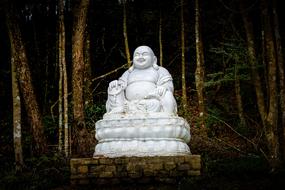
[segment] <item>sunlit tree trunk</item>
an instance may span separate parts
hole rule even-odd
[[[62,19],[61,23],[62,29],[61,37],[62,51],[62,63],[63,81],[63,105],[64,111],[63,109],[64,119],[64,149],[65,155],[67,158],[70,154],[70,132],[68,118],[68,83],[67,70],[65,50],[65,36],[64,17],[64,6],[62,6]],[[63,1],[61,4],[64,5]]]
[[[59,125],[58,134],[58,145],[59,153],[60,151],[62,154],[63,149],[63,77],[62,60],[62,51],[61,34],[59,30],[59,37],[58,41],[59,45],[59,56],[58,54],[59,61],[59,65],[58,63],[59,69],[59,78],[58,87],[59,85],[58,92],[59,92],[58,97],[58,115],[59,113],[58,122],[58,127]]]
[[[184,22],[184,0],[181,0],[181,9],[180,13],[181,23],[181,71],[182,93],[182,103],[183,111],[186,112],[188,108],[187,101],[187,91],[186,80],[185,63],[185,41]]]
[[[205,73],[204,64],[204,59],[203,46],[201,34],[201,22],[200,15],[199,0],[195,0],[195,28],[196,48],[196,68],[195,77],[196,85],[198,100],[199,111],[199,115],[202,120],[202,124],[204,125],[205,121],[205,114],[204,95],[204,77]]]
[[[126,1],[124,0],[123,1],[122,5],[123,3],[123,34],[124,38],[125,50],[127,60],[127,64],[129,68],[131,66],[131,62],[130,53],[128,41],[127,28],[127,18],[126,5]]]
[[[84,83],[84,35],[86,27],[87,13],[89,5],[89,0],[80,0],[79,4],[76,8],[74,14],[74,20],[72,42],[72,60],[73,64],[72,75],[72,82],[73,104],[73,127],[74,133],[73,140],[75,148],[75,154],[83,155],[87,154],[91,146],[90,141],[90,134],[89,134],[85,124],[84,107],[84,97],[83,93]]]
[[[65,156],[68,157],[69,155],[69,147],[70,149],[69,142],[69,137],[68,114],[68,84],[66,67],[65,42],[65,36],[64,15],[64,9],[65,9],[63,0],[59,0],[59,20],[58,25],[59,29],[58,33],[59,53],[59,150],[60,152],[64,151]]]
[[[64,151],[67,158],[69,156],[71,152],[70,137],[70,131],[71,131],[69,126],[68,113],[68,82],[67,75],[66,62],[64,57],[62,62],[63,64],[63,103],[64,111],[63,109],[64,117]],[[65,35],[63,35],[64,39],[65,39]],[[64,51],[64,56],[65,54],[65,49]],[[64,41],[63,45],[64,43],[65,45],[65,40]]]
[[[15,50],[13,45],[11,42],[11,65],[12,85],[13,107],[13,137],[14,143],[15,163],[15,169],[17,172],[21,172],[24,163],[23,161],[22,144],[21,140],[22,138],[21,125],[21,99],[19,89],[18,81],[16,75],[16,71],[15,62],[17,58]],[[12,37],[10,32],[9,36]]]
[[[163,50],[162,35],[162,11],[160,6],[160,10],[159,23],[159,49],[160,55],[159,53],[160,57],[159,62],[160,62],[160,66],[163,66]]]
[[[283,140],[283,142],[280,142],[283,148],[283,153],[282,151],[283,157],[283,162],[285,162],[285,147],[284,149],[285,143],[285,91],[284,64],[283,54],[282,49],[280,32],[279,25],[279,21],[276,8],[277,7],[276,2],[276,0],[273,0],[273,13],[274,29],[275,39],[277,58],[278,69],[279,79],[279,98],[280,106],[281,118],[281,122],[280,126],[282,126],[283,133],[281,136]]]
[[[8,17],[8,27],[10,34],[10,41],[12,45],[17,53],[15,59],[17,75],[21,92],[23,96],[23,100],[29,121],[31,125],[34,141],[34,150],[35,148],[34,154],[39,155],[45,153],[47,150],[47,146],[46,139],[44,135],[44,127],[42,121],[42,116],[41,116],[38,104],[36,100],[36,95],[32,83],[31,73],[29,67],[24,44],[22,40],[20,29],[16,17],[15,18],[16,13],[12,11],[12,7],[7,15]]]

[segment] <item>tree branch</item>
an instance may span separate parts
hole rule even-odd
[[[93,78],[92,81],[93,82],[99,79],[107,77],[107,76],[117,72],[121,69],[126,68],[127,68],[127,63],[109,72],[97,77]]]

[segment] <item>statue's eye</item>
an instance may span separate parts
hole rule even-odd
[[[145,56],[149,55],[148,52],[145,52],[141,55]]]

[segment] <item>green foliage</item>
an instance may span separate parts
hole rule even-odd
[[[226,39],[225,43],[220,43],[220,47],[214,47],[210,48],[210,52],[218,58],[215,59],[222,59],[218,61],[223,64],[223,66],[222,71],[218,71],[211,73],[207,74],[207,81],[205,82],[205,86],[208,87],[226,84],[230,84],[236,80],[238,79],[243,81],[247,81],[250,80],[250,68],[248,63],[247,65],[247,52],[242,41],[238,40],[230,39]]]
[[[86,125],[88,129],[94,130],[95,124],[97,120],[101,119],[106,111],[105,104],[101,104],[97,105],[98,104],[94,105],[85,106]]]
[[[49,115],[45,115],[43,118],[43,122],[45,127],[44,130],[45,130],[44,132],[48,140],[48,143],[51,144],[56,144],[58,140],[57,135],[56,135],[58,131],[58,125],[57,121],[59,120],[56,120]]]
[[[33,157],[25,160],[25,166],[22,172],[15,173],[14,168],[8,167],[1,171],[0,177],[0,185],[1,189],[19,189],[23,190],[44,189],[49,189],[57,187],[60,185],[68,184],[69,180],[69,166],[67,160],[57,154],[48,156],[44,155],[38,158]]]
[[[284,172],[280,172],[279,174],[269,174],[267,162],[261,157],[255,156],[238,157],[230,158],[220,158],[220,159],[211,157],[206,154],[203,154],[202,159],[203,170],[202,171],[202,175],[197,177],[185,178],[181,181],[180,185],[180,189],[190,189],[194,190],[207,189],[228,190],[239,189],[280,189],[280,184],[284,184]],[[274,183],[281,183],[278,185]]]
[[[13,143],[13,137],[12,118],[10,116],[0,121],[0,146],[0,157],[1,159],[1,154],[7,154],[9,152],[13,152],[12,146],[8,145]],[[1,170],[1,166],[0,164],[0,168]]]
[[[106,113],[106,111],[105,104],[98,104],[94,105],[91,105],[85,106],[85,112],[86,118],[95,118],[97,119],[102,118],[104,113]]]
[[[209,160],[207,163],[207,169],[209,173],[209,175],[243,175],[250,174],[250,172],[257,173],[263,172],[267,172],[268,167],[267,162],[263,158],[254,156],[255,157],[247,157],[229,158],[218,160]]]
[[[244,69],[244,70],[248,70],[250,68],[247,66],[242,66],[244,65],[238,66],[240,65],[234,65],[234,67],[228,68],[223,72],[219,72],[208,74],[207,75],[208,80],[205,83],[205,87],[210,87],[219,85],[223,85],[230,84],[236,80],[247,81],[251,80],[250,79],[250,75],[248,73],[250,72],[244,73],[239,73],[237,77],[235,74],[237,68],[240,71]]]
[[[206,119],[206,126],[207,128],[211,128],[211,126],[220,125],[222,123],[224,112],[223,114],[222,110],[221,110],[216,107],[209,108],[211,107],[209,107],[207,111],[208,111],[208,117]]]

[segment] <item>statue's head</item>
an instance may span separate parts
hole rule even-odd
[[[156,69],[158,68],[157,63],[157,59],[155,55],[151,48],[147,46],[140,46],[136,48],[133,55],[133,65],[130,69],[130,70],[137,69],[144,69],[148,68],[152,66]]]

